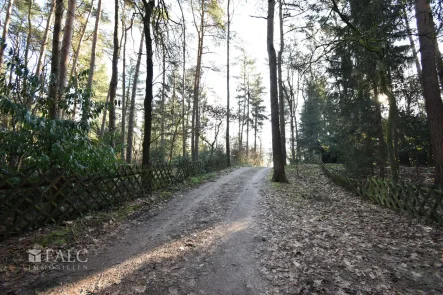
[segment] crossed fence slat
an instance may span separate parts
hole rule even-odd
[[[324,172],[334,183],[347,189],[366,199],[389,208],[406,212],[418,218],[420,217],[437,222],[439,225],[443,226],[443,191],[439,189],[430,187],[419,186],[401,182],[394,182],[391,180],[387,180],[373,177],[366,180],[358,180],[349,178],[334,172],[322,164],[321,167]]]
[[[226,159],[208,161],[207,163],[199,162],[181,163],[176,166],[155,166],[147,168],[132,166],[128,166],[109,171],[77,173],[56,169],[49,170],[45,172],[35,171],[27,174],[7,175],[0,175],[0,240],[10,235],[40,227],[49,223],[59,223],[88,212],[107,208],[118,205],[128,200],[144,196],[156,190],[164,189],[181,182],[187,178],[207,172],[223,169],[227,167]],[[231,166],[237,165],[237,161],[231,160]]]

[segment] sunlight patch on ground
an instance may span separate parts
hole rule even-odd
[[[43,292],[45,294],[87,294],[90,292],[96,292],[107,288],[114,284],[120,284],[122,279],[129,276],[146,265],[150,263],[167,259],[176,259],[187,254],[193,250],[204,251],[208,251],[217,239],[228,239],[234,233],[242,231],[248,228],[251,220],[243,219],[228,224],[224,224],[192,234],[182,238],[162,245],[152,250],[148,250],[121,263],[113,266],[101,271],[94,273],[83,279],[64,285],[52,288]],[[188,240],[197,240],[198,242],[189,247]]]

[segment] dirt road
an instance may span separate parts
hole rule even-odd
[[[261,294],[265,288],[258,272],[257,249],[264,239],[257,226],[259,214],[260,188],[265,181],[269,170],[265,168],[241,168],[216,180],[205,184],[171,200],[156,216],[145,215],[139,216],[132,227],[124,233],[99,255],[88,257],[87,270],[83,269],[74,271],[50,271],[41,276],[27,291],[38,290],[43,294],[234,294]]]

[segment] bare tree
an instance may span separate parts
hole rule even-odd
[[[286,128],[285,119],[285,106],[283,90],[282,64],[283,62],[284,41],[283,26],[283,1],[279,0],[279,25],[280,47],[278,53],[278,85],[279,105],[279,109],[281,137],[281,142],[283,153],[283,163],[286,164],[286,143],[285,126]]]
[[[277,60],[274,45],[274,22],[275,4],[275,0],[268,0],[267,32],[267,46],[270,74],[270,89],[271,111],[272,139],[273,160],[274,166],[272,181],[275,182],[288,182],[286,175],[285,176],[284,159],[281,143],[281,139],[279,123],[279,106],[278,101],[277,78]]]

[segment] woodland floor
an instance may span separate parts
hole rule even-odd
[[[316,165],[303,165],[297,168],[288,166],[287,171],[290,184],[273,184],[269,182],[271,170],[264,168],[240,168],[195,188],[180,192],[161,206],[147,210],[139,210],[124,220],[110,220],[83,229],[72,244],[59,246],[78,248],[85,247],[89,249],[87,268],[80,271],[55,270],[41,271],[24,271],[10,263],[2,265],[0,276],[1,290],[11,294],[287,294],[443,294],[443,229],[360,199],[333,184]],[[0,259],[6,251],[17,259],[27,260],[25,249],[35,247],[25,243],[30,237],[21,237],[0,244]]]

